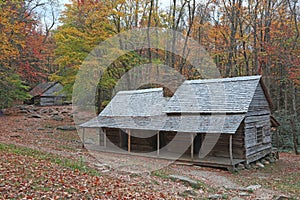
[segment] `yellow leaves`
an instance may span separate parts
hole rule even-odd
[[[4,2],[2,2],[0,10],[0,63],[6,67],[9,68],[9,63],[13,63],[18,57],[20,55],[20,51],[25,47],[25,36],[26,30],[24,29],[26,25],[24,21],[20,20],[18,20],[22,17],[19,16],[22,15],[16,11],[18,10],[14,9],[14,8],[12,3],[8,4]]]
[[[75,80],[77,71],[78,71],[83,61],[91,50],[102,41],[108,38],[110,31],[108,31],[113,29],[108,20],[108,16],[111,14],[112,10],[107,8],[109,7],[102,2],[96,3],[91,3],[90,1],[86,1],[78,6],[74,0],[73,4],[68,6],[64,13],[64,18],[60,19],[63,25],[59,27],[54,36],[57,46],[55,53],[56,57],[55,63],[60,67],[59,73],[61,76],[56,75],[51,77],[54,80],[60,80],[65,85],[72,85]]]

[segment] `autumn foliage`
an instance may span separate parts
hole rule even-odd
[[[48,39],[40,28],[40,21],[37,20],[37,16],[35,10],[38,6],[42,6],[42,3],[30,1],[30,2],[20,0],[16,1],[1,1],[0,2],[0,39],[1,43],[0,54],[1,78],[0,83],[1,87],[0,98],[1,100],[0,107],[6,107],[16,100],[22,100],[29,97],[26,90],[30,88],[26,86],[33,86],[39,82],[45,80],[48,75],[49,67],[52,54],[53,40]]]
[[[66,4],[55,30],[51,31],[47,25],[43,30],[44,23],[38,11],[45,6],[43,2],[38,0],[26,1],[22,0],[10,1],[0,0],[0,17],[0,60],[1,70],[0,91],[1,107],[7,107],[13,100],[26,98],[25,86],[32,86],[49,78],[54,81],[60,81],[65,87],[65,91],[71,96],[76,75],[83,61],[93,48],[101,42],[117,34],[128,30],[149,27],[167,28],[182,32],[185,36],[193,38],[207,50],[219,70],[222,77],[228,77],[261,74],[273,100],[274,110],[282,112],[294,119],[298,118],[299,114],[300,53],[299,20],[299,2],[292,0],[281,0],[277,1],[267,0],[230,0],[209,0],[205,1],[187,0],[173,0],[168,3],[156,0],[121,0],[109,1],[87,0],[73,0]],[[188,79],[202,78],[201,73],[179,56],[162,50],[149,48],[138,50],[122,57],[110,66],[103,79],[99,83],[99,103],[109,100],[112,89],[120,77],[134,66],[144,63],[155,63],[167,65],[177,70]],[[189,53],[193,51],[193,47],[186,47],[185,52]],[[120,40],[120,50],[126,49]],[[44,3],[55,2],[52,0],[48,0]],[[175,44],[171,42],[171,46]]]

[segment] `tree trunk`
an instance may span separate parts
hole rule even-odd
[[[96,98],[97,96],[96,103],[97,111],[97,115],[100,113],[102,108],[101,107],[102,102],[102,98],[101,95],[102,93],[101,90],[102,92],[101,88],[100,83],[97,88],[97,94]]]
[[[153,9],[154,0],[151,0],[150,3],[150,8],[148,22],[148,28],[147,35],[148,45],[148,49],[149,63],[152,63],[151,47],[151,43],[150,34],[151,21],[152,17]]]
[[[172,52],[174,53],[171,53],[171,67],[174,68],[175,68],[175,56],[174,54],[175,50],[176,34],[176,8],[177,8],[176,5],[176,0],[173,0],[173,5],[172,20],[173,35],[172,40]]]
[[[285,82],[284,85],[285,83],[284,96],[284,104],[285,112],[287,115],[288,111],[288,84],[286,80]]]
[[[253,51],[254,57],[253,55],[252,71],[252,75],[257,75],[258,73],[258,46],[257,44],[258,40],[257,25],[258,27],[257,17],[259,2],[261,2],[257,0],[254,8],[253,19]],[[251,11],[251,7],[249,11],[250,13]],[[249,7],[250,5],[250,0],[249,2]]]
[[[244,59],[246,70],[246,75],[249,76],[250,74],[249,68],[249,64],[248,57],[246,49],[246,41],[243,39],[242,45],[243,47],[243,53]],[[240,36],[241,38],[244,38],[243,23],[240,19],[239,21],[240,31]],[[239,74],[240,75],[242,75],[240,71]]]
[[[182,54],[182,56],[184,56],[188,57],[188,51],[187,47],[188,39],[189,39],[193,24],[194,24],[195,13],[196,9],[196,4],[195,0],[192,1],[192,6],[191,6],[189,1],[188,4],[189,21],[189,24],[187,32],[185,39],[184,46]],[[180,74],[185,75],[183,72],[183,68],[185,64],[186,60],[183,58],[181,58],[180,67],[179,65],[179,70]]]
[[[296,101],[296,89],[293,83],[291,84],[292,90],[292,115],[293,113],[291,120],[291,125],[293,137],[293,145],[295,153],[298,155],[300,154],[298,150],[298,143],[297,126],[297,118]]]

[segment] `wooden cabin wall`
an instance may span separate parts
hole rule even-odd
[[[215,145],[213,141],[209,140],[205,140],[205,138],[207,134],[203,133],[201,135],[201,148],[203,145],[204,141],[206,142],[208,146],[209,146],[213,145],[213,149],[211,150],[207,156],[220,157],[230,158],[229,157],[229,141],[230,135],[228,134],[221,134],[219,137],[218,141]],[[238,159],[245,159],[244,136],[244,124],[241,124],[237,131],[233,136],[232,140],[233,158]],[[181,149],[177,147],[179,146],[182,141],[183,140],[189,140],[189,136],[185,136],[187,137],[182,138],[182,140],[178,141],[178,144],[174,144],[174,149]],[[185,155],[190,155],[191,150],[191,146],[186,150]],[[217,137],[217,134],[208,134],[213,137]],[[194,147],[196,146],[195,144]]]
[[[209,156],[220,157],[224,157],[229,158],[229,135],[227,134],[222,134],[219,138],[218,142],[215,145],[211,151],[208,155]],[[209,144],[209,141],[207,142],[208,144],[206,145],[212,145],[214,144]],[[204,144],[203,144],[205,140],[205,138],[202,143],[202,147]],[[207,134],[205,134],[205,137],[207,137]]]
[[[176,153],[182,153],[182,149],[186,148],[184,146],[184,145],[191,141],[189,133],[178,133],[178,135],[177,136],[177,132],[173,132],[161,131],[160,134],[161,143],[163,144],[159,145],[162,147],[167,145],[167,149],[169,152]],[[176,137],[176,140],[174,140],[174,137]]]
[[[232,148],[233,158],[236,159],[245,159],[244,137],[244,126],[242,123],[241,125],[233,136],[232,139]],[[212,150],[208,155],[209,156],[220,157],[224,157],[229,158],[229,139],[230,135],[228,134],[222,134],[219,139],[217,143]]]
[[[63,103],[64,97],[65,99],[64,95],[60,94],[63,88],[63,86],[57,83],[45,91],[41,96],[41,100],[40,104],[43,106],[60,105],[64,104]]]
[[[131,151],[146,152],[156,151],[156,146],[157,140],[156,131],[138,130],[130,130],[131,132]],[[127,149],[128,145],[128,134],[124,131],[119,129],[111,128],[106,128],[107,137],[110,141],[110,142],[119,147],[125,149]]]
[[[55,102],[53,97],[41,97],[40,100],[40,105],[43,106],[50,106],[55,105]]]
[[[259,84],[256,90],[245,119],[245,137],[246,159],[247,163],[255,161],[263,157],[271,152],[272,147],[271,143],[270,120],[270,110],[268,102],[265,96],[262,88],[260,84]],[[263,133],[262,142],[257,142],[257,128],[262,126]]]
[[[36,105],[41,105],[40,102],[41,100],[39,96],[37,97],[33,97],[33,104]]]
[[[232,146],[233,152],[233,158],[241,159],[245,159],[246,155],[245,146],[245,139],[244,141],[245,136],[244,127],[245,127],[244,123],[241,123],[241,124],[236,132],[233,136],[232,140],[233,148]]]
[[[121,148],[121,138],[120,134],[119,129],[113,128],[106,128],[106,135],[108,140],[115,145]]]
[[[46,106],[61,105],[63,104],[63,97],[59,96],[48,96],[44,97],[41,97],[40,100],[40,105],[42,106]]]
[[[131,149],[132,151],[145,152],[149,152],[156,151],[157,145],[157,131],[139,130],[131,130]]]

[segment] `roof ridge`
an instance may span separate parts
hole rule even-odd
[[[151,88],[147,89],[143,89],[133,90],[129,90],[121,91],[117,92],[118,95],[123,94],[133,94],[146,93],[155,92],[159,92],[163,91],[163,88]]]
[[[221,78],[205,79],[188,80],[187,80],[183,83],[188,84],[197,84],[214,83],[231,82],[243,81],[260,80],[262,76],[261,75],[257,75],[255,76],[243,76],[227,78]]]

